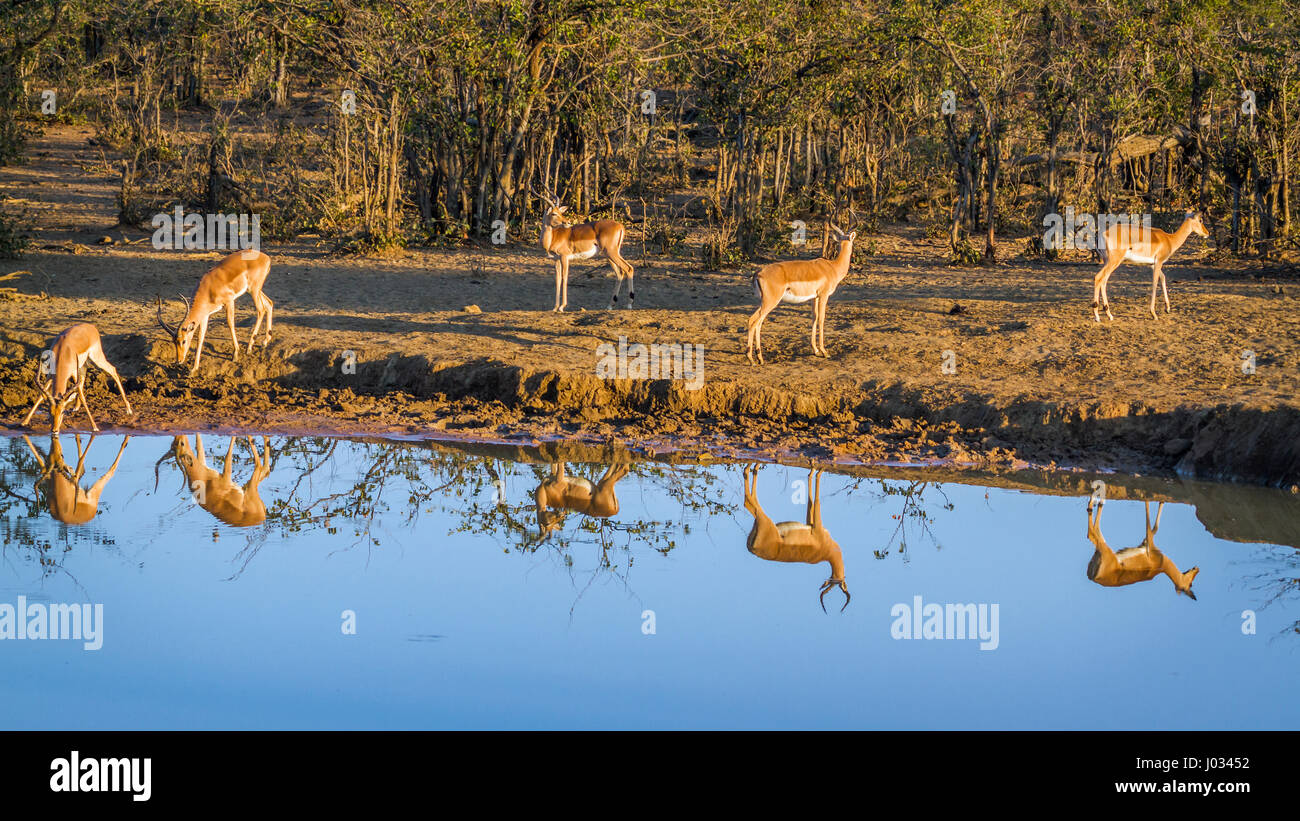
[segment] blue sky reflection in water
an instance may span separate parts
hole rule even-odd
[[[1299,499],[1279,491],[1109,476],[1100,534],[1114,551],[1143,544],[1146,497],[1161,524],[1152,541],[1179,574],[1199,567],[1188,597],[1165,575],[1112,588],[1089,579],[1088,478],[1056,475],[989,488],[920,470],[886,479],[824,472],[820,477],[821,522],[841,552],[850,605],[836,586],[818,603],[832,565],[764,560],[745,547],[755,517],[745,508],[743,466],[637,463],[609,470],[595,449],[559,451],[561,467],[517,449],[282,437],[237,439],[228,483],[222,477],[230,437],[203,436],[207,473],[190,438],[132,437],[87,524],[61,524],[78,455],[72,434],[60,439],[65,470],[42,477],[41,462],[57,468],[48,437],[0,437],[1,602],[103,604],[103,647],[89,652],[77,641],[0,640],[2,728],[1300,728],[1294,685],[1300,670]],[[894,639],[891,608],[922,603],[997,605],[997,648],[981,651],[979,639]],[[805,468],[765,465],[756,470],[756,500],[771,522],[805,522],[810,475]],[[79,484],[88,491],[111,466],[124,440],[105,434],[91,444]],[[559,481],[595,515],[537,508],[538,486]],[[1256,634],[1242,633],[1244,610],[1256,612]],[[355,635],[344,634],[344,610],[355,613]]]

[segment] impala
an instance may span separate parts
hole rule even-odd
[[[753,364],[755,347],[758,354],[758,364],[764,364],[761,341],[761,326],[768,315],[780,302],[799,303],[814,301],[814,313],[811,337],[814,354],[827,357],[824,345],[824,324],[828,300],[848,273],[856,231],[847,234],[833,223],[827,223],[839,245],[838,254],[834,259],[794,260],[778,262],[763,267],[753,276],[753,287],[760,301],[759,307],[748,321],[748,338],[747,359]]]
[[[831,576],[821,585],[819,601],[825,612],[825,595],[836,585],[844,592],[846,598],[841,612],[847,607],[851,599],[846,583],[841,549],[822,524],[820,502],[820,469],[809,471],[806,523],[791,521],[775,523],[765,514],[757,499],[756,491],[757,465],[747,465],[744,469],[744,507],[754,516],[754,523],[747,537],[746,546],[751,553],[765,560],[816,564],[824,561],[830,564]]]
[[[197,371],[210,317],[224,307],[234,349],[233,360],[238,361],[239,347],[235,329],[235,300],[246,292],[252,296],[256,313],[256,320],[247,348],[250,353],[264,318],[267,324],[262,347],[266,347],[271,333],[273,314],[273,302],[261,291],[270,268],[270,259],[265,253],[249,249],[231,254],[204,275],[196,288],[192,302],[184,298],[186,313],[179,326],[169,326],[162,317],[162,299],[157,300],[158,322],[169,335],[175,345],[177,364],[184,364],[196,331],[198,335],[191,375]]]
[[[1206,238],[1208,231],[1195,213],[1187,212],[1182,224],[1175,233],[1128,224],[1111,225],[1102,235],[1103,249],[1106,261],[1094,278],[1094,296],[1092,304],[1095,321],[1100,322],[1100,309],[1104,307],[1108,319],[1114,319],[1109,308],[1107,289],[1108,279],[1124,260],[1153,265],[1153,278],[1149,312],[1156,319],[1156,290],[1158,284],[1163,295],[1166,311],[1170,312],[1166,280],[1162,270],[1163,265],[1184,243],[1192,233]]]
[[[624,225],[614,220],[599,220],[567,225],[560,219],[567,209],[548,196],[537,194],[548,206],[542,220],[541,243],[548,257],[556,260],[555,286],[556,290],[554,312],[562,312],[567,305],[567,288],[570,260],[605,257],[618,277],[608,309],[613,310],[617,305],[619,292],[625,278],[627,282],[627,308],[632,308],[634,301],[634,272],[632,267],[619,253],[625,234]]]
[[[207,464],[201,435],[195,434],[195,449],[191,449],[185,436],[174,436],[173,447],[159,460],[158,465],[169,456],[173,457],[186,478],[188,487],[198,505],[224,523],[238,527],[258,525],[267,518],[266,506],[260,498],[258,487],[272,469],[268,438],[263,435],[263,451],[260,456],[252,436],[245,437],[253,455],[254,469],[251,478],[241,486],[233,482],[233,454],[236,437],[231,436],[224,464],[224,470],[219,473]]]
[[[40,394],[21,424],[25,426],[43,403],[49,403],[52,433],[59,433],[67,406],[74,398],[78,398],[94,432],[99,430],[89,410],[84,393],[87,361],[92,363],[108,374],[117,386],[129,416],[134,415],[116,370],[104,355],[100,334],[94,324],[78,323],[68,328],[57,337],[50,348],[54,361],[54,375],[52,381],[43,364],[37,368],[33,383]]]
[[[619,510],[619,503],[615,494],[615,484],[630,472],[630,464],[610,464],[600,479],[594,484],[588,479],[578,476],[568,476],[563,463],[553,463],[549,477],[538,486],[534,493],[538,524],[539,538],[546,539],[561,526],[563,515],[554,511],[570,511],[596,518],[608,518],[617,514]]]
[[[1148,502],[1144,502],[1146,510],[1146,528],[1144,541],[1137,546],[1114,552],[1107,544],[1100,530],[1101,503],[1097,503],[1095,516],[1091,499],[1088,505],[1088,537],[1096,549],[1087,569],[1088,578],[1100,585],[1111,587],[1122,586],[1149,580],[1162,573],[1171,580],[1177,593],[1197,599],[1190,586],[1199,572],[1198,566],[1182,573],[1171,560],[1154,545],[1154,537],[1158,531],[1164,503],[1159,503],[1154,526],[1151,520]]]
[[[79,433],[75,437],[78,457],[75,470],[70,469],[65,462],[59,436],[55,433],[52,437],[49,452],[44,460],[29,437],[24,436],[29,449],[41,467],[41,473],[36,485],[46,484],[45,494],[50,514],[57,521],[72,525],[86,524],[96,516],[100,497],[108,482],[114,475],[130,436],[124,436],[116,457],[107,472],[92,484],[89,490],[83,489],[79,484],[85,472],[85,459],[94,440],[92,435],[83,450]]]

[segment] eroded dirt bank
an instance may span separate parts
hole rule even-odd
[[[121,371],[137,415],[127,420],[107,379],[95,379],[89,396],[102,426],[158,431],[248,428],[276,432],[424,434],[443,431],[461,436],[535,441],[573,436],[627,443],[642,451],[706,451],[718,457],[745,453],[851,462],[922,462],[1013,469],[1027,465],[1174,472],[1182,476],[1288,486],[1300,481],[1300,411],[1293,407],[1253,408],[1242,404],[1162,409],[1143,402],[1073,402],[974,394],[959,388],[868,382],[853,389],[801,390],[735,380],[708,380],[696,391],[670,380],[607,380],[590,373],[525,367],[487,358],[464,362],[355,349],[355,372],[338,349],[272,347],[238,365],[212,356],[212,365],[193,377],[165,363],[170,345],[147,336],[127,335],[112,342],[109,353]],[[29,383],[41,345],[0,358],[0,401],[12,429],[33,399]],[[84,428],[84,416],[72,412],[72,426]]]

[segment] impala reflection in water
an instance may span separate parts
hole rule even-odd
[[[1086,541],[1075,518],[1095,476],[1071,473],[974,474],[933,468],[763,465],[640,459],[611,445],[563,443],[524,445],[205,435],[79,443],[75,466],[59,445],[0,436],[0,599],[104,605],[103,647],[91,655],[65,642],[0,642],[0,662],[20,674],[0,677],[4,728],[1132,728],[1300,728],[1293,688],[1300,665],[1300,499],[1269,489],[1107,475],[1106,530],[1146,535],[1137,548],[1113,551],[1101,535],[1100,511],[1089,512]],[[891,605],[985,602],[998,616],[996,649],[981,653],[968,641],[894,641]],[[1100,713],[1092,696],[1117,681],[1163,682],[1163,700],[1115,699]],[[1165,575],[1190,595],[1194,573],[1197,601],[1139,581]],[[1140,624],[1142,642],[1116,642]],[[645,612],[655,613],[655,631],[642,632]],[[1085,546],[1095,555],[1086,574],[1080,563]],[[773,692],[817,695],[772,701]]]
[[[841,549],[823,525],[821,517],[820,490],[821,470],[810,470],[807,485],[806,522],[786,521],[775,523],[766,515],[757,499],[757,465],[749,465],[744,468],[744,506],[755,519],[746,541],[747,550],[760,558],[775,562],[829,563],[831,575],[821,586],[819,601],[825,611],[825,595],[836,585],[846,594],[842,610],[846,609],[851,599],[845,580],[844,562]]]
[[[1093,514],[1094,506],[1091,500],[1088,505],[1088,537],[1096,549],[1087,569],[1088,578],[1103,586],[1123,586],[1153,579],[1157,575],[1163,574],[1171,580],[1177,593],[1186,595],[1193,600],[1197,599],[1190,586],[1200,571],[1196,566],[1182,573],[1170,558],[1155,546],[1154,541],[1163,514],[1164,502],[1158,503],[1156,519],[1153,525],[1150,513],[1150,501],[1144,502],[1146,522],[1145,537],[1139,546],[1114,551],[1110,548],[1100,531],[1100,519],[1104,502],[1097,503]]]
[[[88,523],[98,514],[100,496],[115,474],[130,437],[123,436],[116,456],[108,469],[88,490],[80,486],[86,470],[85,462],[95,438],[91,435],[83,451],[80,433],[75,435],[78,460],[75,469],[70,469],[64,459],[61,440],[59,434],[51,434],[48,453],[43,455],[26,435],[22,437],[41,469],[36,484],[38,491],[43,491],[50,517],[65,524],[78,525]]]
[[[196,434],[193,449],[184,436],[174,437],[172,446],[155,465],[155,491],[159,480],[158,467],[170,457],[184,475],[185,484],[200,507],[226,524],[238,527],[247,527],[263,523],[267,516],[266,508],[259,494],[259,485],[269,475],[272,468],[270,460],[270,447],[267,437],[262,437],[264,449],[260,456],[252,437],[244,437],[253,459],[252,476],[242,485],[236,484],[232,476],[236,437],[230,436],[222,473],[208,466],[201,435]]]

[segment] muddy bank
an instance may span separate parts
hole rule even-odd
[[[512,438],[531,441],[577,437],[626,443],[643,453],[669,450],[864,463],[904,462],[1005,470],[1034,466],[1163,473],[1194,479],[1243,482],[1288,488],[1300,482],[1300,409],[1283,406],[1268,409],[1229,405],[1163,408],[1140,402],[1069,402],[975,394],[955,389],[871,381],[839,389],[802,390],[713,378],[691,391],[682,381],[601,379],[594,372],[526,367],[486,358],[462,361],[375,349],[297,348],[281,343],[236,362],[210,352],[197,376],[168,363],[171,346],[153,335],[129,334],[106,340],[106,350],[121,372],[137,416],[127,420],[108,380],[98,373],[91,379],[90,400],[102,427],[159,431],[247,428],[286,433],[399,434],[453,433],[465,437]],[[8,428],[14,429],[34,397],[29,383],[42,346],[37,335],[26,345],[13,342],[0,346],[0,402]],[[85,430],[85,415],[70,412],[71,426]],[[43,430],[44,412],[33,423]]]

